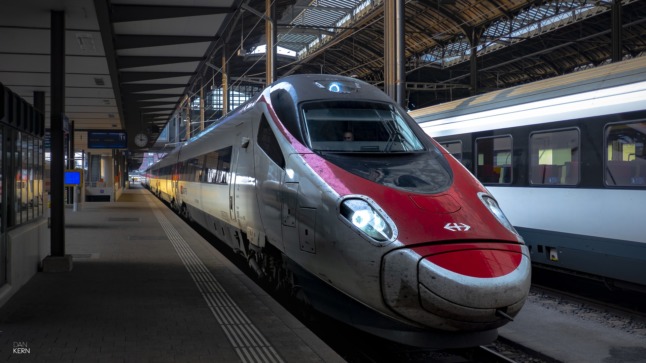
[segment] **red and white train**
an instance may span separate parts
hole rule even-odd
[[[247,103],[172,152],[147,170],[146,185],[180,213],[194,220],[247,259],[258,275],[268,282],[304,297],[315,309],[370,333],[411,345],[440,348],[465,347],[488,343],[496,338],[498,329],[519,312],[529,292],[531,270],[528,249],[489,193],[474,176],[424,132],[413,119],[378,88],[352,78],[324,75],[295,75],[277,81]]]

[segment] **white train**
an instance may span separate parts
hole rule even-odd
[[[423,132],[411,117],[376,87],[352,78],[324,75],[295,75],[277,81],[240,108],[178,148],[147,170],[146,185],[175,209],[199,223],[242,256],[268,285],[295,294],[323,313],[374,334],[411,345],[440,348],[475,346],[495,340],[496,328],[508,322],[521,309],[529,291],[531,268],[528,249],[484,187],[459,163]]]
[[[498,201],[510,221],[523,237],[530,248],[532,261],[535,266],[557,269],[602,279],[611,284],[640,289],[646,287],[646,127],[646,56],[511,88],[409,112],[425,131],[463,163],[487,188]]]

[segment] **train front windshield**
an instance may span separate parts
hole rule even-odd
[[[305,136],[311,150],[319,154],[328,161],[355,175],[380,184],[417,193],[437,193],[447,188],[452,183],[452,174],[446,160],[438,150],[427,146],[420,140],[407,123],[405,118],[390,104],[382,103],[350,101],[324,101],[303,104],[302,113],[306,130]]]
[[[411,129],[403,118],[392,105],[367,102],[348,102],[328,101],[303,104],[303,113],[309,146],[314,152],[341,152],[376,153],[409,152],[424,151],[424,146]]]

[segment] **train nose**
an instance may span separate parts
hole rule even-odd
[[[515,316],[523,305],[529,291],[531,269],[526,246],[502,243],[467,243],[462,244],[432,245],[394,251],[384,256],[382,288],[386,304],[401,315],[425,325],[447,330],[480,330],[497,328],[509,321],[505,316]]]

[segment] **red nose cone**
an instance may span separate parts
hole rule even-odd
[[[503,276],[512,272],[519,266],[522,256],[520,249],[513,248],[505,249],[468,248],[463,249],[448,251],[426,256],[426,259],[436,265],[456,273],[468,276],[482,278],[490,278]]]

